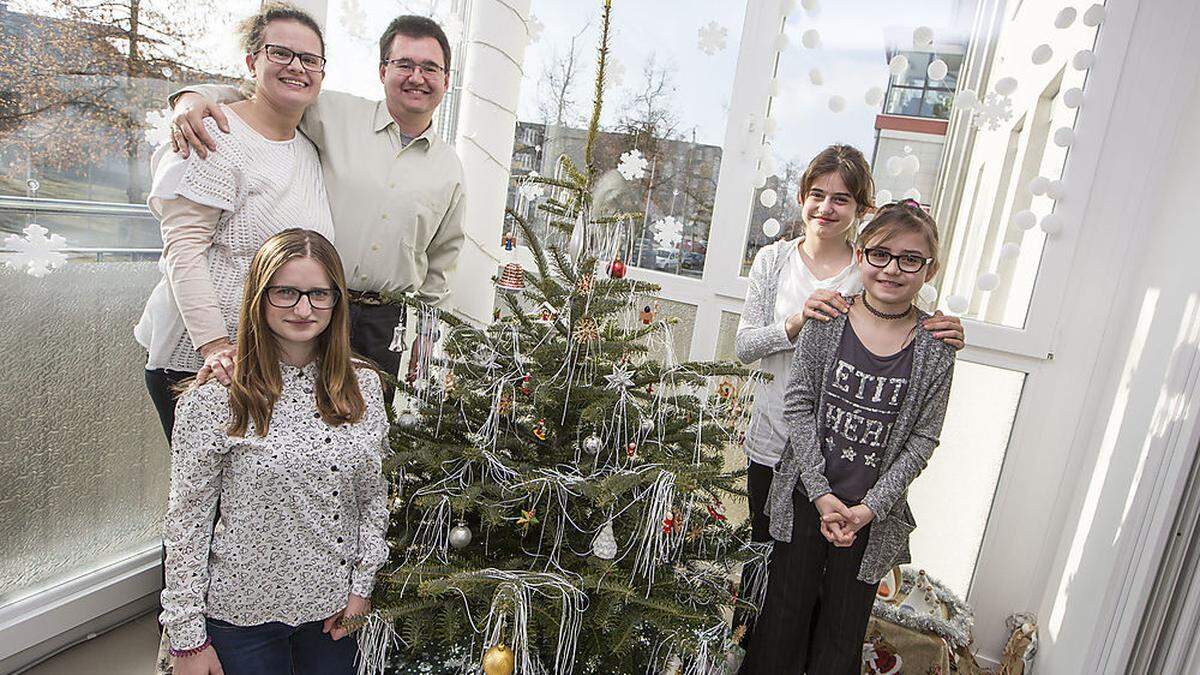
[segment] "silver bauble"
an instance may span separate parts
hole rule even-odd
[[[591,435],[586,438],[583,443],[584,449],[590,454],[596,454],[603,448],[603,442],[597,435]]]
[[[640,422],[639,428],[639,432],[643,435],[647,435],[651,433],[655,428],[654,421],[650,419],[645,419]]]
[[[419,426],[420,422],[419,416],[411,412],[404,412],[397,416],[396,422],[399,427],[404,430],[411,430],[415,429]]]
[[[449,543],[456,549],[462,549],[469,545],[472,539],[472,532],[465,522],[460,521],[449,531]]]

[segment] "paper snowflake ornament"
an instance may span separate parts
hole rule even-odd
[[[527,30],[530,43],[535,43],[539,41],[541,35],[545,28],[544,24],[534,15],[531,14],[527,24]]]
[[[972,125],[977,129],[997,130],[1013,116],[1011,98],[994,92],[988,94],[975,110],[972,119]]]
[[[673,248],[682,241],[683,223],[672,216],[668,216],[654,223],[655,232],[654,236],[654,240],[664,248]]]
[[[366,26],[366,16],[358,0],[343,0],[340,21],[341,25],[350,36],[360,40],[365,39],[367,35]]]
[[[545,185],[528,179],[540,178],[540,173],[533,171],[526,175],[526,178],[519,189],[520,195],[528,201],[533,201],[543,196],[545,189]]]
[[[648,161],[638,148],[622,153],[617,170],[626,180],[639,180],[644,176]]]
[[[606,389],[626,389],[633,386],[633,372],[621,364],[613,364],[612,371],[609,375],[603,376],[607,383]]]
[[[725,50],[727,43],[728,29],[714,21],[709,22],[698,30],[698,48],[710,56]]]
[[[56,234],[46,236],[50,231],[37,224],[31,224],[23,229],[24,237],[12,233],[4,240],[4,246],[16,252],[7,256],[3,262],[12,269],[23,270],[30,275],[39,278],[43,277],[52,270],[62,267],[67,261],[67,256],[63,251],[67,244],[64,238]]]
[[[171,138],[171,111],[167,109],[148,111],[145,116],[146,127],[143,132],[146,143],[154,149],[169,142]]]
[[[626,70],[624,64],[610,56],[605,65],[605,81],[608,86],[613,87],[620,87],[623,83]]]

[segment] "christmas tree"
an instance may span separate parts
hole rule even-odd
[[[385,670],[506,673],[724,673],[726,653],[739,635],[728,624],[734,608],[753,610],[754,603],[738,597],[734,583],[742,562],[763,563],[764,545],[749,544],[747,527],[734,527],[725,516],[723,500],[744,496],[738,473],[724,470],[724,448],[737,440],[750,411],[751,373],[733,363],[675,362],[670,346],[672,321],[655,317],[654,285],[623,278],[627,225],[640,214],[606,212],[593,196],[597,173],[592,150],[599,131],[612,0],[603,9],[594,104],[583,167],[559,157],[557,176],[524,178],[549,194],[537,208],[564,242],[544,245],[529,222],[510,210],[505,248],[519,235],[532,254],[536,270],[509,263],[495,281],[503,299],[495,322],[481,329],[422,307],[420,329],[435,346],[409,382],[401,382],[389,461],[392,558],[378,576],[371,615],[362,631],[363,673]]]

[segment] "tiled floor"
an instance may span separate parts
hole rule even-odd
[[[24,675],[150,675],[155,672],[154,663],[159,642],[158,626],[153,613],[148,613],[113,630],[73,647],[26,671]]]

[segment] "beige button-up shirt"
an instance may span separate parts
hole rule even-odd
[[[373,101],[340,92],[326,91],[307,109],[299,128],[318,148],[339,251],[350,288],[362,291],[414,292],[420,301],[445,306],[449,295],[448,277],[455,267],[464,237],[462,222],[465,210],[462,167],[455,151],[430,128],[406,145],[384,101]],[[215,102],[229,102],[242,98],[237,88],[220,85],[199,85],[176,92],[194,91]]]

